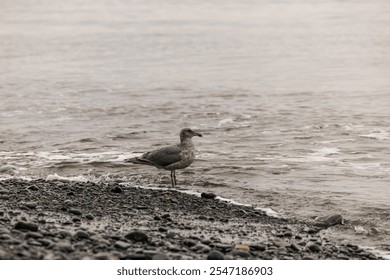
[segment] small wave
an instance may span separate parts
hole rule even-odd
[[[45,180],[48,181],[57,181],[55,180],[63,181],[78,182],[82,182],[84,183],[90,181],[89,179],[85,177],[80,175],[80,176],[67,177],[58,175],[57,173],[53,174],[49,174],[46,178]]]
[[[339,153],[339,149],[335,148],[323,147],[323,148],[312,150],[314,151],[306,156],[296,158],[292,158],[286,159],[287,161],[304,162],[321,162],[334,161],[338,161],[336,160],[338,159],[329,157],[329,156],[334,155]]]
[[[379,130],[372,132],[373,133],[362,135],[358,135],[361,137],[369,138],[371,139],[375,139],[380,141],[384,141],[385,140],[390,139],[389,137],[389,133],[383,130]]]

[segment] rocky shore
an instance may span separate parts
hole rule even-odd
[[[322,236],[321,231],[330,226],[344,226],[342,217],[338,215],[327,217],[314,223],[270,217],[261,211],[245,206],[236,205],[216,199],[213,194],[204,194],[200,197],[183,193],[173,190],[155,190],[126,186],[114,183],[106,184],[37,180],[33,181],[13,180],[0,181],[0,259],[200,259],[380,259],[356,244],[339,244]]]

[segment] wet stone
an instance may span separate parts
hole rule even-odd
[[[93,220],[94,218],[94,216],[93,215],[89,213],[90,214],[86,214],[85,217],[85,218],[89,220]]]
[[[254,251],[265,251],[267,247],[265,246],[267,245],[261,244],[251,244],[250,246],[249,244],[250,249]]]
[[[274,246],[281,248],[279,247],[284,247],[289,246],[289,243],[281,239],[276,238],[272,240],[273,245],[276,245]]]
[[[207,257],[207,260],[223,260],[225,259],[224,254],[223,254],[219,251],[214,250],[210,252]]]
[[[116,242],[115,242],[114,246],[119,249],[124,250],[130,247],[131,245],[132,244],[122,241],[118,241]]]
[[[14,227],[15,229],[29,231],[38,231],[38,225],[32,223],[28,223],[23,221],[20,221],[16,223]]]
[[[77,231],[74,235],[75,238],[79,240],[85,239],[89,239],[90,237],[88,233],[84,231]]]
[[[309,243],[307,247],[310,251],[315,252],[321,252],[322,250],[321,246],[317,245],[319,244],[312,243],[310,245]]]
[[[76,215],[82,215],[82,211],[78,209],[74,208],[71,208],[67,211],[70,213]]]
[[[182,244],[188,247],[192,247],[196,245],[197,243],[197,242],[191,239],[184,239],[182,243],[184,243]]]
[[[43,238],[43,235],[41,233],[35,232],[28,232],[25,237],[26,239],[31,238],[36,239]]]
[[[133,231],[125,235],[125,238],[133,241],[134,242],[141,242],[145,243],[148,242],[149,238],[147,234],[143,232],[139,231]]]
[[[301,250],[301,249],[297,244],[293,243],[290,245],[290,248],[294,251],[300,252]]]
[[[119,186],[114,186],[110,188],[110,191],[113,193],[122,193],[123,191],[121,187]]]
[[[209,192],[207,193],[203,192],[202,194],[201,192],[201,197],[207,199],[214,199],[216,198],[216,194]]]
[[[35,202],[29,202],[24,205],[30,209],[35,209],[37,207],[37,203]]]

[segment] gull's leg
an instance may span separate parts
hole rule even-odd
[[[173,170],[173,172],[175,187],[177,184],[176,177],[175,170]]]
[[[171,170],[171,179],[172,187],[174,187],[174,170]]]

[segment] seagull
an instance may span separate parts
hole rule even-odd
[[[195,147],[192,140],[194,136],[202,137],[203,135],[189,128],[183,128],[180,133],[180,143],[176,145],[173,145],[154,150],[143,154],[139,157],[131,158],[126,160],[126,162],[130,162],[134,164],[140,164],[153,166],[160,169],[170,170],[171,172],[170,176],[171,178],[172,187],[177,186],[175,170],[178,169],[183,169],[191,165],[195,158]]]

